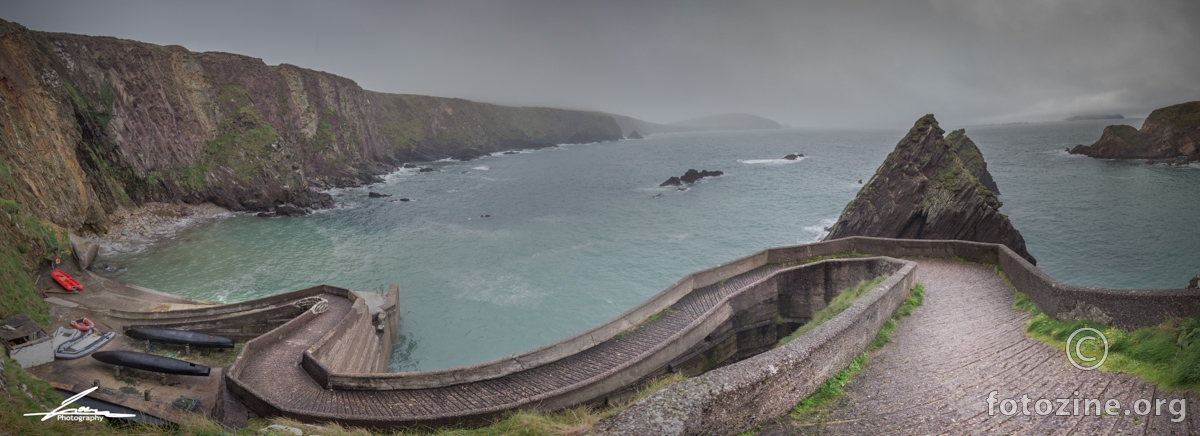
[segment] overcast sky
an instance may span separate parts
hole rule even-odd
[[[906,128],[921,115],[932,112],[947,126],[1060,119],[1075,114],[1117,112],[1138,117],[1158,107],[1200,98],[1200,0],[969,1],[937,0],[743,2],[541,1],[315,2],[106,2],[90,1],[3,2],[0,17],[37,30],[113,36],[162,44],[178,44],[194,51],[226,51],[261,58],[269,64],[287,63],[346,76],[369,90],[457,97],[496,103],[601,110],[661,123],[723,112],[750,112],[800,127]]]

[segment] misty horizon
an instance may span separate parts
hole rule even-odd
[[[1062,1],[1036,5],[988,0],[968,3],[914,0],[880,5],[852,2],[714,4],[696,5],[678,2],[583,4],[522,1],[433,3],[404,5],[365,3],[331,5],[316,3],[189,4],[58,2],[8,4],[1,18],[40,31],[109,36],[164,45],[179,45],[196,52],[219,51],[259,58],[269,65],[290,64],[343,76],[372,91],[460,98],[503,105],[552,107],[613,113],[664,124],[715,114],[748,113],[800,128],[902,128],[928,112],[951,126],[1061,120],[1069,116],[1119,113],[1129,118],[1142,118],[1155,108],[1200,99],[1200,84],[1193,78],[1200,65],[1194,48],[1200,41],[1195,18],[1200,17],[1200,4],[1177,1],[1146,3]]]

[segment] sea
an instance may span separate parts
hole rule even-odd
[[[488,361],[560,340],[599,324],[644,301],[686,275],[766,248],[818,241],[907,130],[784,130],[659,134],[638,140],[571,145],[507,155],[497,154],[469,162],[441,161],[424,164],[439,171],[398,170],[372,186],[331,191],[339,206],[304,217],[261,218],[243,213],[191,227],[159,242],[134,249],[105,248],[98,260],[121,268],[105,275],[156,290],[218,302],[238,302],[324,283],[367,292],[381,292],[393,283],[400,285],[400,337],[391,360],[390,371],[431,370]],[[1108,121],[1077,121],[965,127],[968,135],[977,143],[1001,192],[1002,212],[1008,215],[1047,275],[1069,284],[1113,288],[1180,288],[1200,270],[1200,167],[1096,159],[1066,154],[1065,148],[1096,141]],[[689,169],[724,171],[722,176],[706,178],[682,190],[658,184]],[[1140,128],[1142,119],[1117,120]],[[798,160],[782,160],[788,153],[803,153]],[[369,199],[369,190],[392,196]]]

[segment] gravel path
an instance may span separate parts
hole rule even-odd
[[[800,424],[785,417],[759,435],[808,434],[1128,434],[1142,435],[1200,434],[1200,396],[1194,393],[1163,392],[1136,376],[1075,369],[1069,364],[1063,351],[1028,337],[1023,331],[1030,314],[1011,307],[1015,293],[987,266],[944,260],[915,259],[918,263],[918,281],[926,287],[925,304],[899,323],[890,344],[872,354],[869,364],[843,389],[847,392],[824,415]],[[1116,415],[1097,416],[1094,406],[1086,417],[1073,414],[1076,398],[1082,415],[1084,399],[1117,400],[1121,403]],[[1015,399],[1015,414],[1005,415],[1001,402],[1006,399]],[[1068,399],[1065,416],[1059,416],[1059,398]],[[996,401],[990,414],[987,399],[994,390]],[[1029,396],[1026,416],[1020,402],[1022,395]],[[1140,405],[1149,413],[1140,417],[1134,406]],[[1178,405],[1179,398],[1186,400],[1186,412]],[[1134,404],[1141,399],[1149,400],[1148,404]],[[1183,421],[1171,422],[1185,413]],[[1049,415],[1038,414],[1050,408]]]

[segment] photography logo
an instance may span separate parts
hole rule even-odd
[[[1077,368],[1086,371],[1095,369],[1101,366],[1108,357],[1109,343],[1104,333],[1094,328],[1086,327],[1076,330],[1067,338],[1064,349],[1071,364]]]
[[[96,390],[99,387],[93,387],[63,401],[59,407],[49,412],[43,413],[27,413],[23,416],[42,416],[41,421],[45,421],[52,418],[67,421],[95,421],[102,420],[106,417],[113,418],[128,418],[137,416],[133,414],[116,413],[94,409],[85,406],[69,409],[63,409],[68,405]]]

